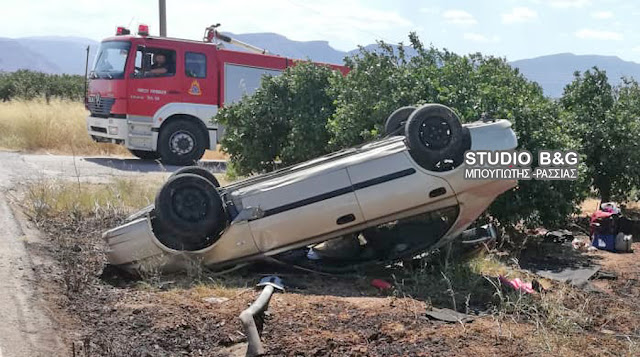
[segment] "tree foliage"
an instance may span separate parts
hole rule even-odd
[[[222,143],[224,150],[232,155],[232,162],[237,173],[241,175],[274,169],[276,160],[285,165],[296,163],[326,153],[329,136],[326,126],[326,120],[335,110],[334,101],[327,91],[331,77],[340,76],[327,67],[319,67],[309,63],[301,63],[287,69],[283,75],[276,77],[263,77],[262,86],[252,96],[248,96],[239,102],[224,109],[215,118],[225,126],[225,134]]]
[[[584,154],[588,177],[604,201],[613,199],[626,200],[634,190],[640,186],[640,154],[637,141],[640,136],[640,89],[637,81],[625,79],[621,85],[615,88],[610,85],[605,72],[595,67],[582,73],[576,72],[572,83],[567,85],[560,101],[567,131],[579,140],[579,151]]]
[[[28,100],[38,98],[44,98],[48,101],[52,98],[57,98],[73,100],[82,100],[84,97],[84,81],[83,76],[62,74],[62,75],[44,73],[25,70],[8,73],[0,73],[0,100],[7,101],[14,99]]]

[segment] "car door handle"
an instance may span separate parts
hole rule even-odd
[[[336,220],[336,224],[341,225],[355,221],[355,219],[356,219],[354,214],[348,214],[340,217]]]
[[[444,187],[440,187],[431,191],[430,190],[429,196],[430,198],[434,198],[445,194],[446,193],[446,189]]]

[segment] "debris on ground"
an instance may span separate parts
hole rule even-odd
[[[383,291],[386,290],[388,290],[392,288],[392,284],[384,280],[380,279],[374,279],[371,281],[371,285],[376,288]]]
[[[550,231],[545,234],[545,239],[553,241],[555,243],[563,243],[568,242],[574,240],[574,236],[572,232],[568,230],[564,229],[560,230]]]
[[[457,323],[462,322],[462,323],[471,322],[474,320],[474,316],[459,312],[451,309],[445,308],[439,308],[433,307],[426,312],[427,317],[436,320],[453,323]]]
[[[558,267],[550,269],[536,270],[530,271],[533,273],[544,278],[570,284],[579,287],[583,286],[598,273],[600,266],[590,266],[588,267],[579,268],[569,267]]]
[[[575,237],[571,242],[573,249],[583,252],[587,252],[591,246],[591,242],[587,239],[585,239],[589,237],[579,238],[581,237]]]
[[[529,246],[521,255],[519,261],[520,268],[538,276],[555,281],[569,284],[578,287],[585,288],[590,280],[600,269],[600,265],[596,263],[594,257],[585,253],[589,249],[585,249],[586,244],[590,244],[587,237],[576,236],[570,244],[567,242],[559,244],[546,240],[541,241],[540,243]]]
[[[616,272],[610,271],[599,270],[593,277],[594,279],[605,280],[616,280],[618,279],[618,275]]]
[[[592,239],[592,245],[599,249],[614,252],[631,252],[632,235],[631,226],[626,218],[622,216],[621,212],[616,203],[610,202],[600,204],[600,208],[593,213],[590,218],[590,231]]]
[[[214,297],[208,297],[203,299],[203,301],[210,303],[215,304],[223,303],[229,300],[229,298],[223,297],[218,297],[212,296]]]

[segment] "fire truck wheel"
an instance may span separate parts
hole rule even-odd
[[[158,193],[155,200],[155,219],[161,227],[166,230],[168,234],[185,245],[192,247],[209,242],[217,238],[221,230],[226,226],[225,213],[221,198],[213,184],[206,179],[198,175],[185,173],[171,178],[165,183]]]
[[[130,153],[135,156],[143,160],[155,160],[159,158],[160,156],[157,152],[153,151],[136,150],[130,149],[129,148]]]
[[[168,123],[161,129],[158,141],[158,151],[162,160],[165,164],[182,166],[191,165],[198,161],[203,155],[206,149],[207,137],[206,133],[202,128],[192,121],[180,119]]]
[[[427,104],[417,109],[410,115],[405,128],[405,139],[411,155],[415,161],[427,170],[436,171],[444,171],[452,169],[461,164],[464,151],[470,143],[458,117],[450,108],[439,104]]]

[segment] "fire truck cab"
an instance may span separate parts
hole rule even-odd
[[[141,25],[137,35],[131,35],[128,29],[118,28],[116,36],[103,40],[90,73],[86,105],[91,114],[86,119],[88,133],[94,141],[121,144],[128,148],[134,156],[144,159],[161,159],[165,164],[178,165],[189,165],[200,159],[207,149],[215,150],[224,129],[213,120],[222,105],[233,103],[258,89],[263,75],[278,75],[288,67],[295,65],[295,60],[270,54],[266,51],[233,39],[216,31],[218,25],[207,28],[203,42],[182,39],[148,36],[148,27]],[[252,53],[222,48],[222,41],[248,48]],[[344,73],[349,70],[344,66],[328,65]]]

